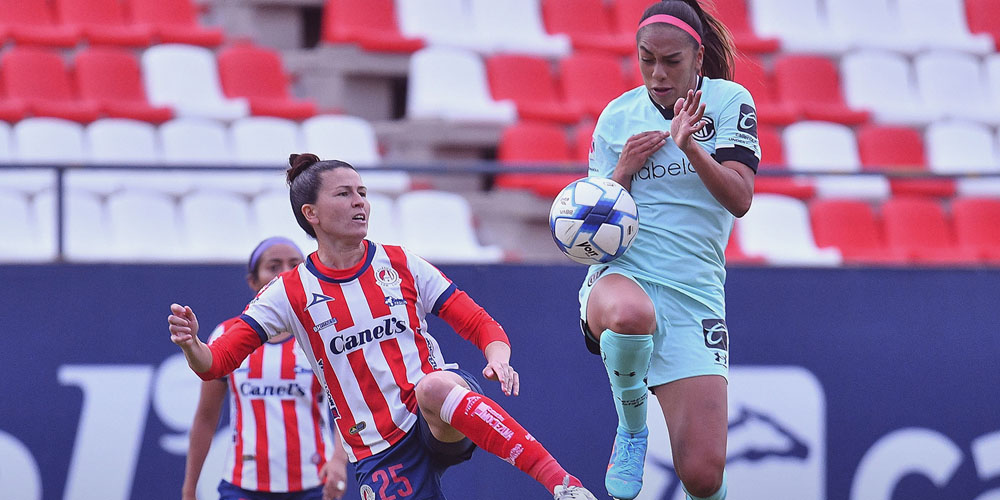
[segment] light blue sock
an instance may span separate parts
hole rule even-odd
[[[686,500],[725,500],[727,495],[727,482],[726,473],[727,472],[723,471],[722,483],[719,489],[716,493],[711,496],[703,498],[695,497],[687,492]]]
[[[627,335],[605,330],[600,339],[601,352],[609,377],[619,419],[619,427],[627,432],[636,433],[646,428],[646,404],[648,392],[646,377],[653,348],[653,340],[651,335]]]

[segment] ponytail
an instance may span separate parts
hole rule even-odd
[[[716,18],[704,9],[698,0],[663,0],[648,7],[641,17],[640,22],[654,15],[664,14],[676,17],[690,25],[698,34],[705,49],[704,57],[702,65],[702,74],[710,78],[732,80],[735,55],[734,43],[731,35],[727,28]],[[710,8],[714,8],[710,0],[700,0],[707,3]]]
[[[316,236],[315,230],[302,213],[303,205],[316,203],[321,183],[320,173],[337,168],[349,168],[354,170],[353,166],[346,162],[335,160],[322,161],[317,155],[310,153],[302,154],[291,154],[289,158],[289,167],[286,171],[286,179],[289,186],[290,200],[294,215],[298,224],[306,233],[315,238]]]

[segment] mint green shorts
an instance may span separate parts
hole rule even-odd
[[[656,313],[656,329],[653,335],[654,346],[646,384],[651,388],[684,378],[705,375],[720,375],[728,380],[729,354],[729,339],[723,311],[716,311],[699,301],[671,287],[637,278],[612,264],[598,268],[587,276],[579,293],[581,308],[581,324],[588,349],[595,354],[600,354],[600,348],[595,336],[586,323],[587,302],[591,290],[600,278],[609,274],[619,274],[631,280],[641,287],[653,303]]]

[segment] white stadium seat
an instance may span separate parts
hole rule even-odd
[[[303,151],[302,146],[302,140],[299,125],[293,121],[274,117],[248,117],[237,120],[230,125],[229,132],[236,163],[243,165],[272,166],[286,168],[290,154]]]
[[[317,244],[297,223],[293,214],[287,189],[283,190],[269,190],[255,196],[251,202],[250,211],[255,230],[255,241],[259,241],[272,236],[283,236],[291,239],[298,244],[301,250],[307,254],[316,250]]]
[[[108,241],[109,254],[117,260],[138,262],[177,261],[182,260],[182,234],[178,220],[174,198],[166,193],[150,190],[141,190],[135,189],[112,194],[107,201],[107,211],[110,234]]]
[[[515,105],[509,101],[494,101],[490,94],[484,65],[479,56],[470,51],[444,47],[427,47],[417,51],[411,56],[408,86],[407,117],[411,119],[439,119],[455,122],[480,122],[504,124],[514,123],[517,116]]]
[[[32,163],[46,163],[79,164],[83,163],[87,156],[85,148],[83,126],[75,122],[57,118],[36,117],[22,120],[13,126],[12,136],[14,143],[14,160],[19,162]]]
[[[966,53],[950,51],[936,51],[919,54],[914,63],[919,93],[922,99],[922,106],[948,118],[972,120],[995,125],[1000,124],[1000,106],[995,105],[987,88],[986,78],[978,58]],[[942,98],[949,95],[960,97],[952,99]]]
[[[817,248],[813,237],[808,209],[803,201],[791,197],[774,194],[757,194],[749,211],[735,226],[741,247],[748,255],[759,255],[765,258],[767,262],[777,265],[802,266],[834,266],[842,263],[839,251],[834,248]]]
[[[199,190],[185,196],[181,201],[179,209],[185,256],[198,261],[214,261],[239,262],[245,260],[246,256],[256,242],[251,239],[252,231],[248,203],[244,197],[229,192],[213,190]]]
[[[884,49],[904,53],[916,53],[920,48],[919,41],[903,31],[894,1],[888,0],[834,0],[825,2],[825,12],[834,33],[845,39],[852,48]]]
[[[474,26],[466,0],[396,0],[396,9],[400,30],[404,36],[424,39],[428,45],[439,46],[448,46],[471,50],[485,54],[492,52],[496,43],[477,31]]]
[[[85,135],[89,162],[99,164],[125,164],[142,166],[160,163],[162,157],[158,143],[156,127],[150,123],[129,119],[107,118],[95,121],[86,126]]]
[[[925,141],[928,164],[931,171],[938,174],[1000,174],[1000,149],[994,136],[988,127],[980,123],[953,121],[945,121],[930,125],[925,132]],[[974,197],[979,196],[1000,196],[1000,177],[965,177],[956,180],[956,191],[958,195]]]
[[[381,156],[379,152],[376,134],[371,124],[362,118],[345,115],[320,115],[305,120],[302,124],[302,130],[304,151],[315,154],[324,160],[334,159],[348,162],[357,167],[376,167],[381,165]],[[399,193],[409,189],[411,181],[408,173],[397,171],[373,171],[369,169],[360,172],[368,189],[385,193]]]
[[[991,36],[987,34],[972,34],[969,30],[963,0],[896,0],[903,31],[910,37],[920,39],[925,50],[942,49],[956,50],[978,54],[985,54],[994,51],[994,44]]]
[[[105,207],[100,196],[92,192],[85,190],[70,189],[65,192],[64,207],[64,249],[65,257],[71,261],[86,262],[112,260],[113,255],[109,252],[111,232]]]
[[[3,215],[0,219],[0,252],[0,261],[34,262],[50,260],[55,257],[54,211],[53,209],[54,199],[50,193],[29,197],[12,190],[0,189],[0,211]]]
[[[225,125],[213,120],[190,118],[178,118],[166,122],[159,127],[160,138],[163,150],[164,163],[174,165],[208,165],[215,164],[228,165],[232,163],[232,153]]]
[[[178,117],[197,117],[224,120],[233,120],[250,115],[249,103],[243,98],[230,99],[224,96],[221,87],[216,58],[212,51],[206,48],[179,44],[159,44],[147,49],[141,56],[142,73],[145,89],[151,104],[155,106],[168,106],[173,108]]]
[[[750,0],[748,5],[751,21],[757,34],[761,36],[779,38],[784,51],[796,52],[838,54],[848,50],[847,40],[833,30],[825,16],[825,12],[820,10],[818,0]]]
[[[368,238],[378,243],[391,244],[395,245],[402,243],[402,238],[400,232],[400,226],[394,200],[387,196],[376,193],[369,193],[367,197],[370,204],[370,212],[368,228]]]
[[[496,52],[525,53],[546,57],[559,58],[567,55],[572,51],[569,37],[564,34],[548,34],[543,24],[539,0],[469,0],[470,4],[473,29],[478,35],[494,41]]]
[[[909,126],[922,126],[940,118],[940,113],[930,111],[921,105],[916,88],[912,67],[902,55],[887,51],[865,50],[846,54],[841,61],[840,70],[845,100],[850,107],[870,110],[876,122]]]
[[[441,191],[421,190],[402,194],[397,200],[397,210],[403,245],[429,261],[437,263],[453,262],[480,263],[499,262],[504,255],[501,248],[494,246],[484,246],[479,243],[473,228],[471,210],[467,201],[460,195]]]
[[[782,137],[786,161],[792,171],[858,173],[862,170],[856,139],[852,130],[844,125],[826,122],[802,121],[786,127]],[[817,194],[822,197],[845,197],[875,199],[886,199],[890,193],[890,187],[887,179],[882,176],[868,175],[831,175],[814,178]]]
[[[10,162],[14,157],[13,146],[11,136],[11,126],[6,122],[0,121],[0,162]]]

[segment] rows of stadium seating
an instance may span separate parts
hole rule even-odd
[[[757,99],[764,172],[757,180],[760,202],[738,227],[733,256],[740,261],[739,243],[746,254],[781,263],[744,236],[773,197],[806,206],[842,198],[877,210],[899,198],[922,197],[941,207],[952,206],[953,197],[1000,197],[1000,178],[926,178],[921,174],[997,174],[1000,170],[996,127],[1000,119],[1000,59],[992,36],[1000,34],[1000,6],[989,1],[935,0],[715,0],[716,9],[747,56],[738,60],[735,76]],[[13,124],[0,129],[0,161],[81,164],[280,164],[288,151],[303,148],[362,164],[427,161],[428,156],[399,154],[382,127],[355,117],[315,116],[340,106],[317,107],[313,99],[293,97],[293,86],[280,52],[244,41],[223,42],[223,31],[201,24],[192,0],[11,0],[0,2],[0,39],[14,42],[0,54],[0,118]],[[374,62],[380,54],[398,54],[406,60],[405,113],[399,123],[426,129],[492,124],[497,137],[484,152],[513,167],[535,163],[568,165],[571,173],[497,175],[492,185],[502,190],[533,192],[542,203],[582,171],[594,119],[609,99],[641,83],[634,58],[634,24],[650,0],[314,0],[323,7],[323,46],[358,46]],[[68,196],[96,196],[106,224],[111,197],[156,187],[171,200],[173,213],[180,213],[189,193],[220,190],[244,199],[244,212],[256,197],[272,193],[276,182],[251,174],[225,178],[219,173],[147,173],[88,176],[71,170]],[[397,206],[412,185],[406,174],[378,172],[365,175],[387,205]],[[13,190],[28,209],[50,201],[51,187],[34,179]],[[489,262],[501,254],[474,244],[455,244],[473,256],[441,254],[448,260],[482,257]],[[353,133],[326,128],[309,136],[314,123],[350,122]],[[468,205],[464,212],[461,234],[473,234]],[[99,258],[74,251],[67,235],[69,258]],[[202,11],[211,12],[216,1],[206,0]],[[46,209],[40,208],[26,220],[38,220]],[[507,249],[535,244],[510,241]],[[984,261],[965,252],[965,262]],[[813,246],[828,244],[817,233]],[[366,156],[351,157],[361,144]],[[265,0],[252,4],[269,9]]]

